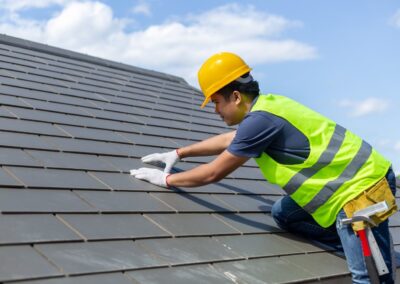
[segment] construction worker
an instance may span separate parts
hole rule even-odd
[[[198,73],[199,83],[205,97],[202,108],[211,100],[215,105],[215,111],[228,126],[238,125],[237,130],[215,136],[200,142],[165,153],[155,153],[142,158],[145,163],[165,163],[164,171],[152,168],[132,169],[131,174],[135,177],[163,187],[196,187],[216,182],[224,178],[251,158],[255,159],[267,181],[281,186],[288,193],[272,206],[272,216],[280,227],[291,232],[326,243],[341,242],[354,283],[370,283],[359,240],[350,225],[339,226],[339,220],[346,217],[345,207],[363,194],[375,192],[371,199],[379,202],[383,193],[393,199],[396,191],[395,178],[389,162],[367,143],[357,136],[333,121],[287,97],[270,94],[260,94],[258,82],[253,79],[250,68],[238,55],[223,51],[212,56],[204,62]],[[381,283],[394,283],[393,245],[386,220],[372,230],[390,273],[380,277]],[[219,155],[212,161],[184,172],[170,174],[171,169],[179,160],[187,157]],[[371,190],[380,181],[385,182],[383,189]]]

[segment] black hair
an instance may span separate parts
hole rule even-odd
[[[258,96],[260,92],[258,81],[252,80],[251,81],[246,83],[242,83],[238,81],[233,81],[219,90],[217,93],[221,94],[224,98],[225,100],[229,100],[230,95],[235,91],[239,91],[239,92],[248,96],[252,100]],[[245,74],[240,77],[245,79],[249,76],[251,76],[249,72]]]

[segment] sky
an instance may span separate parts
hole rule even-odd
[[[399,129],[400,92],[400,1],[392,0],[253,0],[247,1],[201,0],[127,0],[121,1],[101,0],[97,1],[61,0],[0,0],[0,33],[31,40],[119,62],[183,77],[190,84],[198,88],[197,71],[203,61],[216,52],[227,51],[238,53],[252,68],[253,77],[260,83],[262,93],[273,93],[288,96],[327,116],[362,137],[393,163],[395,172],[400,175],[400,133]]]

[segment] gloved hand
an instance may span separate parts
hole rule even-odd
[[[167,180],[166,181],[167,177],[169,174],[161,171],[157,169],[145,168],[141,168],[137,169],[134,169],[130,170],[130,174],[136,178],[142,180],[144,180],[156,185],[167,188],[168,187]]]
[[[178,162],[180,161],[180,159],[178,155],[177,150],[174,150],[169,152],[163,153],[157,153],[151,154],[141,158],[142,162],[156,165],[162,162],[165,166],[164,171],[164,173],[169,173],[174,165]]]

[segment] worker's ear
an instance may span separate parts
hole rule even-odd
[[[240,92],[235,90],[232,94],[232,98],[234,101],[236,105],[238,105],[243,101],[243,97],[241,93]]]

